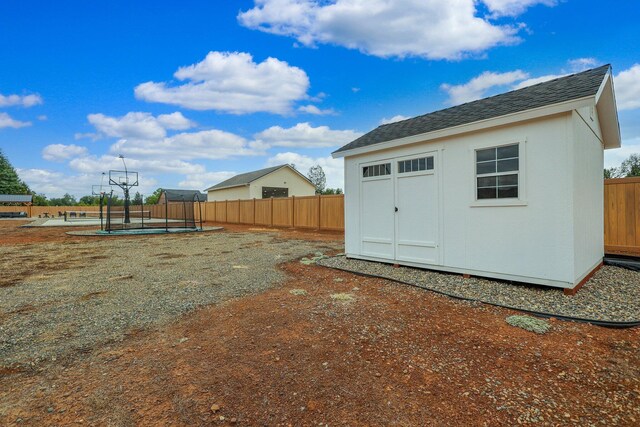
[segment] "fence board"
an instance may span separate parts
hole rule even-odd
[[[239,223],[240,204],[240,200],[227,200],[226,203],[226,218],[227,218],[226,222],[231,223]]]
[[[330,196],[325,196],[320,199],[320,228],[330,230],[344,230],[344,197],[341,195],[334,195]]]
[[[315,196],[308,196],[304,197],[295,197],[294,218],[295,227],[302,228],[318,228],[319,197]]]
[[[241,200],[239,208],[239,222],[242,224],[254,224],[254,200]]]
[[[640,178],[605,179],[604,196],[604,236],[606,253],[640,256]]]
[[[259,199],[255,201],[255,219],[254,223],[257,225],[271,225],[272,223],[272,199]]]
[[[274,198],[272,204],[273,202],[273,225],[283,227],[289,227],[293,226],[293,218],[292,214],[293,198]]]

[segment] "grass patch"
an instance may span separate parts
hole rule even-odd
[[[315,252],[314,256],[311,258],[305,257],[300,260],[300,263],[307,265],[315,264],[318,261],[323,259],[330,258],[329,256],[325,255],[321,252]]]
[[[307,295],[307,291],[303,289],[293,289],[289,291],[290,294],[298,296]]]
[[[354,300],[354,298],[352,294],[346,293],[337,293],[331,295],[331,298],[335,300],[346,302],[350,302]]]
[[[546,320],[538,319],[530,316],[522,315],[513,315],[506,318],[506,321],[509,325],[521,328],[525,330],[541,334],[548,332],[551,326]]]

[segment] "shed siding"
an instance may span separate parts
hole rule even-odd
[[[569,169],[571,114],[562,114],[537,120],[399,148],[349,157],[345,160],[345,199],[346,251],[348,255],[360,256],[360,170],[359,163],[384,160],[436,150],[440,152],[440,164],[436,166],[440,187],[440,250],[441,268],[451,271],[464,271],[490,277],[509,277],[525,281],[573,288],[574,277],[573,264],[573,235],[571,202],[573,191],[571,185],[573,172]],[[527,204],[523,206],[476,206],[474,190],[475,174],[474,156],[476,148],[500,145],[518,141],[521,145],[521,191]]]
[[[286,167],[285,167],[278,170],[251,182],[248,198],[254,198],[258,199],[262,198],[262,187],[285,187],[289,189],[289,196],[295,196],[297,197],[315,195],[315,188],[312,184],[295,172]]]
[[[574,282],[578,282],[583,278],[597,265],[601,262],[604,256],[604,181],[603,177],[604,155],[596,112],[590,117],[588,108],[573,113],[572,120],[573,181],[574,185],[573,202],[573,228],[575,257],[574,258]]]

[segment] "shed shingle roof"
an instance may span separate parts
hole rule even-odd
[[[239,186],[243,185],[247,185],[252,182],[287,165],[281,165],[254,171],[249,172],[237,175],[217,184],[209,188],[205,191],[215,190],[219,189]]]
[[[533,109],[596,95],[607,73],[611,69],[609,64],[603,66],[501,94],[430,113],[413,118],[380,126],[377,128],[335,151],[337,153],[402,138],[426,133]]]

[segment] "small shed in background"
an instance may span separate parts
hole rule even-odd
[[[11,218],[31,217],[31,208],[33,197],[32,195],[0,194],[0,217]]]
[[[157,204],[174,203],[191,202],[198,201],[202,202],[206,201],[207,197],[206,195],[198,190],[167,189],[163,189],[161,194],[158,200]]]

